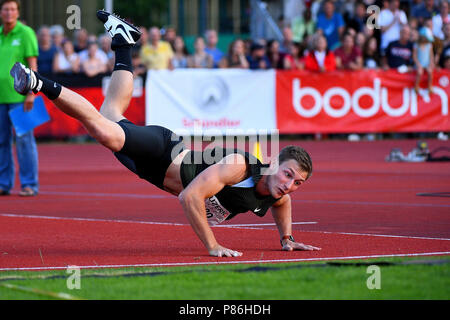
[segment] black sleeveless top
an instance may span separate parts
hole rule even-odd
[[[215,195],[205,200],[206,211],[209,224],[214,225],[226,220],[228,220],[240,213],[251,211],[258,216],[262,217],[266,214],[268,209],[278,200],[270,196],[263,196],[257,193],[256,189],[256,185],[262,176],[262,171],[269,166],[261,163],[257,158],[250,154],[237,149],[225,149],[217,147],[203,151],[191,151],[185,156],[181,165],[180,173],[183,186],[185,189],[191,181],[204,170],[210,166],[218,162],[227,155],[234,154],[242,154],[245,158],[248,165],[248,170],[246,178],[237,184],[233,185],[227,185]]]

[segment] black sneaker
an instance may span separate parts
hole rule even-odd
[[[140,30],[131,24],[113,14],[107,12],[103,10],[98,10],[97,15],[98,19],[104,23],[104,26],[107,32],[111,35],[112,39],[111,47],[113,50],[118,47],[126,45],[134,45],[139,39],[141,35]]]
[[[14,89],[20,94],[24,95],[28,94],[33,87],[37,80],[35,75],[33,71],[22,64],[18,62],[16,62],[10,71],[10,75],[14,78]]]

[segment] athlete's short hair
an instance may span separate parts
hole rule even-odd
[[[286,161],[291,160],[295,160],[303,171],[307,172],[307,176],[306,179],[308,179],[312,174],[313,167],[311,158],[307,151],[300,147],[291,145],[282,149],[278,156],[279,164],[281,164]]]
[[[20,1],[18,0],[1,0],[0,3],[0,10],[2,9],[4,4],[11,2],[15,2],[17,5],[18,11],[20,11],[21,5]]]

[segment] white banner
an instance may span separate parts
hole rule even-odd
[[[160,125],[168,128],[177,133],[200,135],[212,131],[219,131],[225,134],[234,130],[276,130],[275,85],[275,70],[255,71],[232,69],[177,69],[172,71],[167,70],[149,71],[146,84],[146,124]]]

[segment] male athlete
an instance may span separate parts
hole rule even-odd
[[[270,175],[261,175],[261,168],[265,167],[249,154],[236,150],[232,152],[218,148],[213,150],[211,156],[219,161],[208,165],[204,160],[196,161],[200,151],[192,151],[185,149],[180,138],[175,135],[168,129],[158,126],[138,126],[125,119],[123,115],[131,99],[133,87],[131,49],[141,34],[137,28],[125,21],[105,11],[98,11],[97,16],[104,24],[106,29],[112,37],[111,49],[115,51],[115,65],[105,99],[99,111],[83,97],[53,81],[47,79],[18,63],[13,66],[11,73],[16,91],[26,95],[30,90],[36,93],[41,92],[54,102],[60,110],[81,122],[93,138],[113,152],[120,162],[137,175],[160,188],[177,196],[194,231],[212,256],[237,257],[243,253],[222,247],[216,240],[210,226],[231,218],[239,213],[251,211],[262,217],[270,207],[280,234],[282,249],[287,251],[298,250],[321,250],[315,247],[296,242],[292,236],[291,201],[289,194],[297,189],[312,174],[312,164],[308,153],[299,147],[291,146],[283,149],[276,160],[271,163],[272,168],[278,165],[276,172]]]

